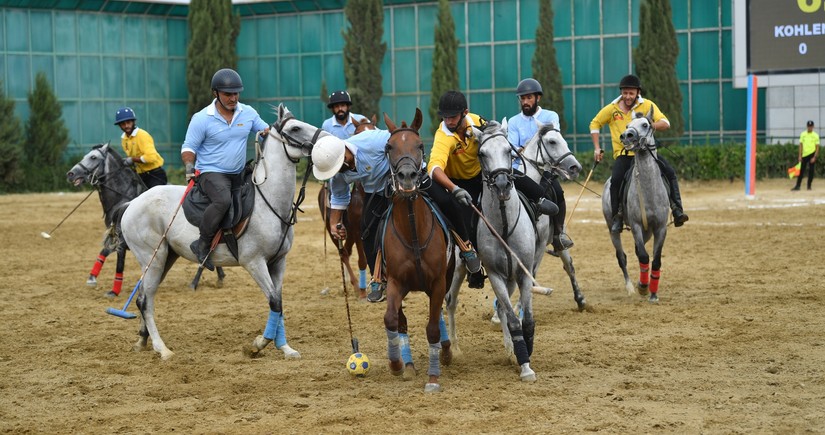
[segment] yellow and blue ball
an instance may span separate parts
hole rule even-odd
[[[351,355],[348,360],[346,366],[348,371],[352,376],[357,377],[365,377],[368,373],[371,367],[370,360],[365,354],[359,352]]]

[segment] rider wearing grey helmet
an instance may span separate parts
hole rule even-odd
[[[250,134],[263,131],[264,135],[268,134],[269,127],[252,107],[239,102],[239,93],[244,89],[240,75],[232,69],[226,68],[218,71],[212,76],[211,87],[214,99],[210,104],[192,117],[181,150],[182,160],[185,166],[187,181],[196,177],[198,188],[208,197],[211,202],[204,212],[200,228],[200,238],[192,242],[190,248],[196,256],[199,263],[211,271],[214,267],[208,258],[212,239],[218,231],[220,223],[229,208],[232,198],[232,191],[240,188],[242,183],[242,173],[245,163],[247,143]]]
[[[594,159],[600,162],[603,156],[599,142],[599,131],[605,124],[609,125],[613,155],[615,162],[612,167],[610,192],[613,217],[613,224],[609,230],[614,233],[620,233],[623,229],[622,211],[620,207],[620,192],[626,173],[631,167],[634,153],[625,149],[620,139],[621,135],[637,113],[645,115],[649,110],[653,111],[653,130],[662,131],[670,128],[670,123],[654,102],[641,96],[642,87],[640,79],[636,76],[631,74],[623,77],[619,84],[621,95],[599,111],[590,124],[591,136],[594,147]],[[660,153],[657,158],[660,168],[670,184],[670,196],[674,225],[679,227],[689,220],[688,215],[684,213],[677,179],[675,171]]]
[[[553,125],[556,129],[560,128],[560,120],[558,114],[554,111],[542,108],[539,104],[543,94],[542,88],[539,82],[532,78],[525,78],[519,82],[516,92],[522,111],[508,119],[508,138],[513,146],[521,149],[538,132],[538,124],[545,125]],[[573,242],[564,231],[564,221],[566,213],[566,204],[563,190],[556,175],[546,170],[542,176],[542,188],[552,187],[552,191],[545,192],[547,198],[554,201],[559,209],[559,213],[552,217],[554,235],[552,241],[553,250],[547,250],[552,255],[558,256],[560,252],[573,246]],[[521,171],[522,161],[518,157],[514,162],[514,170]]]

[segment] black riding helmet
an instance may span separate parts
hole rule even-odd
[[[217,71],[213,76],[211,83],[211,90],[229,93],[238,93],[242,92],[244,88],[240,75],[232,69],[226,68]]]
[[[641,91],[642,88],[640,80],[636,75],[630,74],[623,77],[620,82],[619,87],[620,89],[627,88],[635,88]]]
[[[345,103],[349,105],[353,105],[352,104],[351,98],[349,94],[346,90],[339,90],[332,92],[329,96],[329,102],[327,105],[328,108],[332,108],[335,104]]]
[[[532,78],[527,78],[520,81],[517,87],[516,92],[518,96],[533,94],[543,95],[542,87],[538,81]]]
[[[438,107],[438,115],[443,118],[453,117],[461,113],[468,108],[466,98],[460,91],[451,90],[446,92],[441,96]]]

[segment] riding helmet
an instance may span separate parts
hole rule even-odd
[[[329,96],[329,102],[327,105],[328,108],[332,108],[335,104],[344,103],[352,105],[350,94],[345,90],[338,90],[333,92]]]
[[[217,71],[213,76],[211,83],[211,90],[229,93],[240,93],[244,88],[240,75],[232,69],[226,68]]]
[[[532,78],[527,78],[520,81],[517,87],[517,95],[520,96],[526,95],[533,94],[543,95],[542,87],[538,81]]]
[[[318,139],[313,147],[311,155],[313,174],[316,179],[321,180],[326,180],[333,177],[340,170],[343,165],[345,156],[345,145],[343,140],[332,135],[327,135]]]
[[[118,125],[123,122],[127,121],[132,120],[136,121],[136,117],[134,112],[131,108],[127,107],[122,107],[117,110],[114,125]]]
[[[451,90],[446,92],[441,96],[438,107],[438,115],[443,118],[453,117],[461,113],[468,108],[466,98],[460,91]]]
[[[639,78],[636,75],[630,74],[623,77],[620,82],[619,87],[620,89],[627,88],[635,88],[641,90],[642,86]]]

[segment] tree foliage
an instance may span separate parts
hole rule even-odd
[[[210,91],[211,79],[215,72],[223,68],[237,69],[236,41],[240,31],[240,17],[233,14],[231,0],[192,0],[189,5],[188,19],[190,34],[190,39],[187,49],[187,69],[188,113],[189,117],[209,104],[213,98]]]
[[[657,134],[661,137],[681,137],[684,132],[684,121],[682,111],[682,95],[679,86],[676,71],[676,64],[679,52],[679,47],[672,19],[672,12],[670,0],[643,0],[640,7],[640,31],[639,44],[633,51],[635,67],[643,87],[643,96],[654,101],[668,118],[672,127],[668,130]]]
[[[554,29],[553,22],[554,14],[552,6],[552,0],[539,0],[539,23],[535,33],[536,47],[532,62],[533,77],[542,84],[543,95],[540,101],[540,106],[558,113],[560,120],[560,130],[564,133],[567,125],[564,112],[564,103],[562,78],[561,71],[556,56],[556,50],[554,46]]]
[[[345,43],[343,51],[344,63],[344,71],[348,90],[353,102],[352,111],[369,117],[380,112],[380,100],[383,94],[381,67],[386,50],[386,45],[383,41],[383,0],[349,0],[345,5],[344,12],[350,26],[342,32]]]
[[[22,164],[23,152],[24,132],[21,121],[15,113],[15,102],[5,94],[2,81],[0,83],[0,192],[6,192],[12,189],[22,181],[23,177]]]
[[[447,0],[439,0],[438,5],[437,24],[435,28],[431,83],[431,95],[429,111],[433,133],[437,129],[441,121],[438,111],[438,104],[441,96],[448,90],[458,90],[458,79],[457,54],[459,41],[455,36],[455,22]]]
[[[35,85],[33,89],[28,95],[30,114],[26,128],[26,143],[24,149],[26,160],[25,168],[27,188],[34,190],[50,190],[61,186],[65,183],[62,158],[70,140],[68,130],[62,118],[62,107],[44,73],[39,71],[35,78]]]

